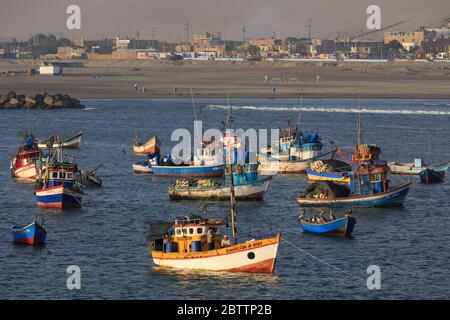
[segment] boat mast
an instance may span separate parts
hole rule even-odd
[[[227,138],[228,147],[227,154],[227,158],[229,159],[228,163],[230,191],[230,207],[231,213],[232,231],[232,235],[234,240],[234,244],[237,245],[237,238],[236,215],[236,203],[235,199],[234,180],[233,169],[232,158],[234,135],[231,136],[231,140],[226,134]],[[231,134],[232,122],[233,122],[232,117],[232,110],[230,105],[229,107],[227,117],[227,133]]]

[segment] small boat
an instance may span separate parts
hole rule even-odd
[[[321,219],[317,217],[306,217],[300,216],[299,221],[302,228],[305,232],[309,232],[318,234],[329,235],[346,236],[350,236],[353,230],[356,223],[356,218],[346,215],[341,218]]]
[[[258,170],[260,175],[293,174],[304,174],[311,163],[318,160],[332,158],[337,150],[324,153],[322,151],[323,146],[318,135],[314,134],[303,135],[303,133],[298,130],[291,130],[290,120],[287,128],[277,144],[272,147],[279,151],[275,154],[272,154],[272,148],[266,149],[262,149],[258,156],[258,160],[260,164]]]
[[[44,140],[39,140],[38,143],[38,148],[43,149],[53,149],[61,147],[64,148],[78,149],[80,148],[83,132],[84,131],[80,131],[79,133],[72,137],[68,139],[64,140],[59,136],[57,135],[51,137],[51,138]]]
[[[444,181],[445,177],[445,172],[443,171],[437,171],[430,169],[426,169],[421,172],[420,173],[420,177],[421,183],[427,184],[434,183],[440,183]]]
[[[336,198],[310,198],[303,196],[297,199],[300,206],[305,207],[325,207],[340,208],[344,207],[353,208],[382,207],[403,206],[406,197],[413,182],[409,182],[394,188],[374,194],[364,195],[351,195],[346,197]]]
[[[309,181],[332,181],[332,182],[348,184],[350,183],[349,173],[347,172],[317,172],[307,167],[306,172]]]
[[[415,159],[413,163],[398,163],[394,162],[388,163],[388,165],[392,174],[415,175],[419,175],[423,171],[427,169],[431,169],[431,170],[443,172],[448,170],[450,166],[450,160],[446,161],[447,162],[436,163],[428,165],[424,164],[422,159]]]
[[[41,159],[42,154],[41,150],[37,148],[36,142],[34,141],[34,137],[31,135],[26,138],[25,143],[21,146],[16,154],[12,159],[10,164],[10,168],[12,177],[20,179],[35,180],[37,173],[36,162]]]
[[[138,142],[136,138],[133,145],[133,150],[136,155],[159,154],[160,153],[161,143],[157,136],[153,135],[147,142],[143,143]]]
[[[214,180],[189,180],[177,181],[173,187],[169,188],[169,196],[171,200],[227,200],[230,198],[229,175],[227,172],[224,179],[220,184]],[[262,200],[270,184],[271,177],[258,177],[257,172],[258,164],[247,164],[241,165],[235,164],[233,169],[235,196],[237,200]]]
[[[103,182],[101,178],[96,174],[97,170],[103,165],[100,165],[95,168],[90,170],[85,171],[83,170],[79,172],[79,173],[75,175],[77,181],[81,184],[87,186],[101,187]]]
[[[42,166],[41,172],[36,181],[35,193],[36,197],[36,205],[45,208],[75,208],[80,207],[83,195],[84,194],[82,185],[76,180],[75,176],[78,171],[77,165],[69,162],[63,162],[60,156],[57,156],[57,160],[50,161],[50,156],[48,156],[45,165]],[[59,154],[61,150],[57,149]]]
[[[13,239],[17,243],[21,243],[31,245],[43,244],[45,241],[47,232],[42,224],[41,226],[35,219],[35,221],[26,226],[18,225],[13,226],[11,230]]]
[[[132,167],[134,172],[137,173],[142,173],[144,174],[151,173],[153,172],[148,162],[144,161],[141,161],[133,163]]]
[[[222,177],[223,173],[224,167],[223,165],[186,165],[170,166],[161,165],[157,166],[151,166],[150,169],[155,176],[178,177],[187,177],[191,178],[198,177]]]

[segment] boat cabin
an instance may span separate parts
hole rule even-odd
[[[367,162],[378,161],[379,159],[379,155],[381,154],[381,150],[378,145],[372,144],[359,144],[356,151],[352,154],[352,162],[357,163],[363,163]]]
[[[389,169],[385,162],[380,162],[373,164],[364,164],[357,168],[354,173],[350,178],[350,188],[352,193],[358,195],[371,195],[380,193],[388,191],[389,187],[389,181],[387,177]]]
[[[41,156],[42,152],[38,149],[33,149],[29,150],[23,150],[18,153],[15,157],[13,162],[15,168],[20,168],[34,163],[41,158]]]
[[[290,150],[289,160],[293,161],[297,160],[308,159],[320,156],[323,146],[323,144],[319,142],[314,142],[312,143],[308,143],[298,144],[291,147]]]
[[[218,249],[221,248],[222,237],[218,229],[219,227],[223,227],[226,223],[220,219],[206,219],[193,215],[183,217],[179,217],[168,227],[164,233],[160,235],[157,239],[151,238],[150,246],[152,251],[157,251],[171,253],[178,253],[187,254],[195,252],[199,252]],[[208,232],[212,233],[212,243],[208,243]]]
[[[233,181],[235,185],[242,185],[253,182],[258,180],[258,174],[257,172],[258,168],[258,164],[257,163],[253,164],[248,164],[238,165],[236,164],[232,165],[232,169],[230,166],[225,167],[225,172],[224,176],[225,180],[225,186],[229,186],[230,180],[230,171],[232,170],[233,174]]]
[[[77,165],[75,164],[63,162],[64,163],[53,163],[43,167],[41,177],[40,175],[40,180],[46,180],[45,186],[46,188],[58,186],[63,183],[68,186],[73,186],[75,182],[75,174],[78,172]]]

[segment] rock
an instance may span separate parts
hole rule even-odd
[[[17,108],[20,104],[19,100],[16,98],[11,98],[8,103],[9,106],[13,108]]]
[[[7,95],[3,95],[1,96],[0,97],[0,105],[3,106],[9,101],[9,97]]]
[[[43,99],[44,104],[47,106],[52,106],[54,103],[54,98],[52,96],[48,95]]]
[[[57,101],[51,106],[54,108],[63,108],[65,107],[64,102],[65,101],[60,100],[58,101]]]
[[[10,91],[7,93],[7,97],[11,99],[11,98],[15,98],[16,96],[16,92],[12,91]]]
[[[36,104],[37,102],[35,98],[30,96],[26,96],[25,99],[25,103],[30,104]]]

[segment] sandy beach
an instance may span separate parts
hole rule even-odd
[[[191,88],[196,98],[224,98],[229,94],[231,98],[298,98],[302,92],[305,98],[356,98],[360,95],[363,98],[440,99],[450,99],[450,63],[402,62],[388,63],[280,62],[273,62],[189,61],[175,62],[162,60],[108,61],[77,61],[82,66],[74,68],[65,68],[63,75],[54,77],[38,76],[28,76],[27,69],[40,65],[40,61],[0,60],[0,95],[12,90],[22,94],[47,93],[64,93],[80,99],[148,99],[171,98],[191,98]],[[138,85],[139,91],[133,88],[134,83]],[[93,74],[101,76],[95,80]],[[141,88],[147,88],[146,94]]]

